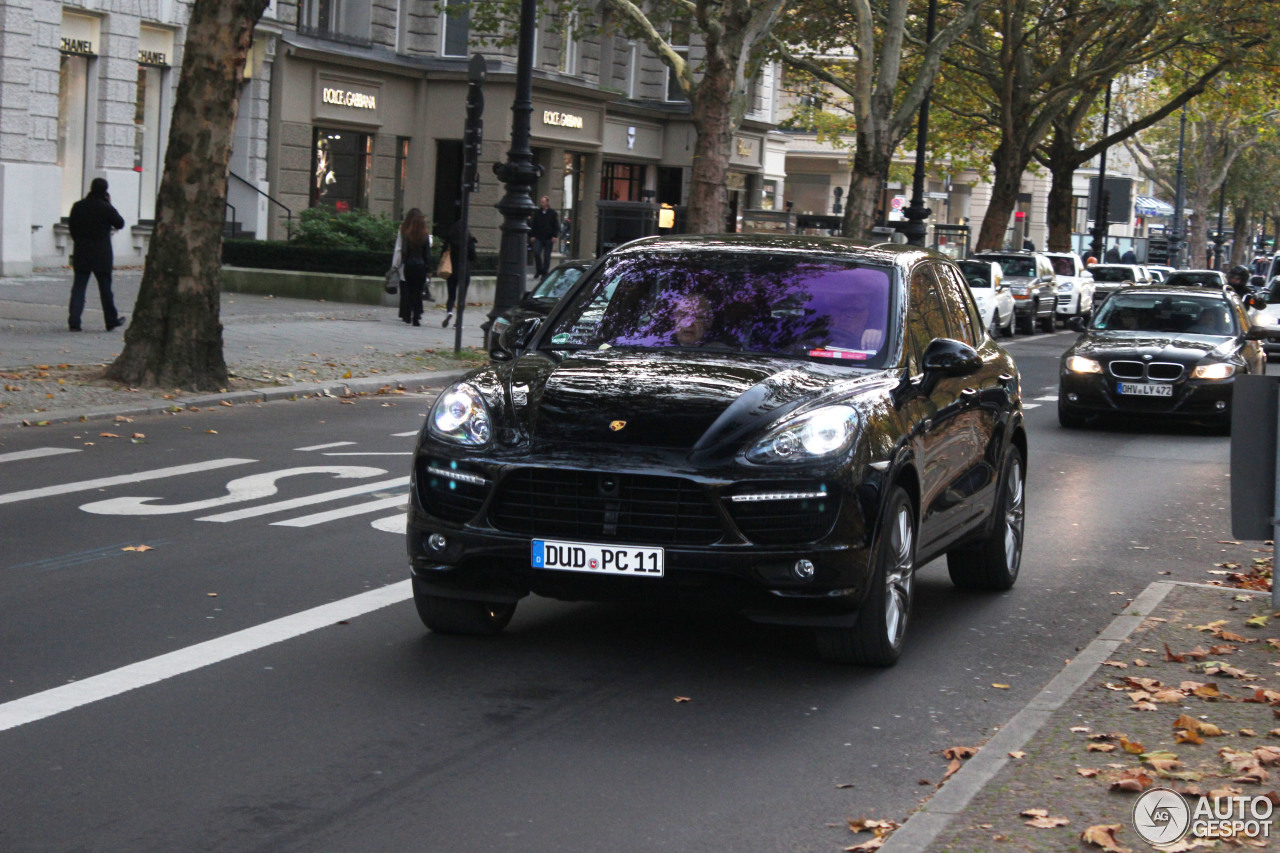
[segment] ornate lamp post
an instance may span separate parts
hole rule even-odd
[[[1105,188],[1105,177],[1107,150],[1104,146],[1100,154],[1097,193],[1094,221],[1094,227],[1091,231],[1092,236],[1091,251],[1094,257],[1100,261],[1104,260],[1105,238],[1109,229],[1109,195]],[[1105,140],[1109,132],[1109,116],[1111,97],[1111,84],[1109,80],[1106,91],[1102,135]]]
[[[511,145],[506,163],[494,163],[494,173],[505,183],[506,193],[496,206],[503,215],[498,271],[493,305],[486,328],[490,327],[494,318],[518,304],[527,283],[526,257],[529,231],[528,219],[536,209],[531,193],[542,170],[534,161],[530,146],[532,105],[532,74],[534,39],[536,24],[536,0],[521,0],[517,61],[516,91],[512,107],[513,119]]]
[[[1223,224],[1225,200],[1226,181],[1225,178],[1220,190],[1220,196],[1216,230],[1213,240],[1214,245],[1213,256],[1213,265],[1214,269],[1220,269],[1221,267],[1223,245],[1225,241],[1225,235],[1223,229]]]
[[[925,93],[921,103],[917,127],[917,137],[915,167],[914,172],[911,204],[901,212],[906,221],[898,224],[897,228],[906,238],[908,243],[917,246],[924,247],[927,228],[925,221],[933,212],[924,205],[925,149],[927,141],[931,87]],[[936,0],[930,0],[928,8],[926,31],[926,45],[931,44],[935,37],[936,19]]]
[[[1176,269],[1182,267],[1182,242],[1184,238],[1182,226],[1182,219],[1185,200],[1184,195],[1184,173],[1183,168],[1186,116],[1184,107],[1181,112],[1178,157],[1176,171],[1175,196],[1175,208],[1170,241],[1169,264]]]

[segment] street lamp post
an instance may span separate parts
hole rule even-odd
[[[1185,200],[1184,195],[1184,175],[1183,166],[1186,120],[1185,106],[1181,112],[1179,141],[1175,189],[1175,207],[1172,230],[1170,237],[1170,265],[1176,269],[1182,268],[1182,244],[1183,238],[1182,219]]]
[[[1214,269],[1221,269],[1222,261],[1222,251],[1225,240],[1225,236],[1223,228],[1226,183],[1225,178],[1220,190],[1220,195],[1216,230],[1213,240],[1214,244],[1213,257],[1213,265]]]
[[[521,0],[517,60],[516,89],[512,109],[513,114],[511,144],[506,163],[494,163],[494,172],[505,185],[506,193],[496,206],[503,215],[498,271],[493,305],[486,328],[486,332],[496,317],[516,306],[521,298],[527,282],[526,258],[528,246],[529,218],[536,209],[531,193],[541,173],[540,167],[534,163],[530,142],[531,137],[533,49],[536,26],[536,0]]]
[[[901,212],[905,220],[896,227],[905,236],[908,243],[924,248],[927,229],[925,222],[933,212],[924,205],[925,149],[927,143],[929,114],[931,91],[931,86],[925,93],[921,103],[917,129],[917,142],[912,197],[910,205]],[[935,37],[936,17],[936,0],[929,0],[926,28],[926,46],[932,43]]]
[[[1101,262],[1104,258],[1106,234],[1109,230],[1109,198],[1105,186],[1105,178],[1107,149],[1105,146],[1100,153],[1096,204],[1095,208],[1094,227],[1092,232],[1091,254]],[[1102,135],[1105,140],[1109,132],[1109,117],[1111,97],[1111,82],[1109,81],[1106,89]]]

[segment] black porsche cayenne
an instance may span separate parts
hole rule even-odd
[[[953,583],[966,588],[1008,590],[1018,575],[1023,539],[1026,442],[1016,364],[987,334],[959,270],[939,254],[904,246],[868,246],[826,237],[704,237],[640,240],[614,251],[560,301],[548,317],[523,319],[503,333],[493,362],[440,393],[417,440],[407,540],[417,610],[428,629],[443,633],[492,634],[504,629],[521,598],[531,593],[566,600],[657,600],[697,598],[735,609],[755,621],[811,628],[821,657],[842,662],[891,666],[904,648],[916,567],[945,553]]]

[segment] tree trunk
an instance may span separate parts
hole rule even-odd
[[[1253,260],[1255,245],[1255,225],[1253,221],[1252,201],[1246,198],[1242,205],[1231,210],[1234,237],[1229,262],[1231,266],[1242,265],[1249,266]]]
[[[228,384],[219,315],[221,250],[227,177],[244,69],[255,27],[269,0],[194,0],[157,203],[157,215],[137,302],[125,338],[125,347],[106,375],[129,385],[216,391]]]
[[[1074,196],[1073,177],[1079,165],[1079,159],[1070,136],[1065,130],[1055,127],[1054,137],[1049,147],[1048,166],[1051,176],[1051,184],[1047,200],[1048,208],[1047,212],[1048,224],[1047,250],[1059,252],[1072,251],[1072,235],[1074,223]]]
[[[991,199],[984,215],[975,250],[998,250],[1003,248],[1009,222],[1016,206],[1021,177],[1030,162],[1029,154],[1015,146],[1006,136],[992,155],[994,170]]]
[[[691,172],[691,184],[687,225],[690,233],[724,233],[727,229],[728,194],[727,183],[732,142],[740,122],[734,119],[732,106],[733,90],[733,73],[731,68],[709,59],[702,79],[695,88],[691,100],[691,116],[696,134],[695,148]]]
[[[871,231],[872,226],[879,224],[876,217],[877,208],[882,202],[883,189],[887,180],[893,152],[897,141],[891,138],[887,126],[888,122],[879,117],[869,117],[865,123],[869,128],[857,133],[847,204],[842,225],[843,236],[859,239],[871,240],[876,238]]]

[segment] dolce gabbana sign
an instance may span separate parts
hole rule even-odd
[[[316,75],[313,93],[315,118],[320,119],[330,119],[368,124],[380,123],[380,107],[383,100],[383,87],[381,81],[355,77],[332,75],[321,72]]]
[[[544,110],[543,115],[543,122],[545,125],[578,129],[584,129],[584,120],[582,116],[551,110]]]
[[[377,96],[343,89],[325,87],[322,91],[322,97],[323,103],[349,107],[357,109],[376,110],[377,106]]]

